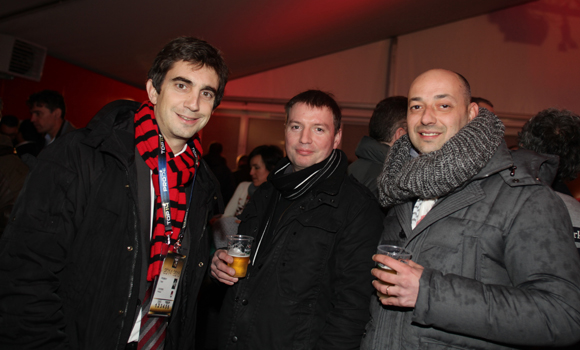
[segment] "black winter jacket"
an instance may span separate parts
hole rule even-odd
[[[42,152],[36,167],[29,177],[12,213],[11,221],[0,243],[0,349],[124,349],[134,323],[139,303],[139,293],[143,294],[149,252],[150,178],[148,169],[134,148],[134,112],[141,104],[127,101],[116,101],[104,107],[85,128],[63,136]],[[209,239],[206,224],[218,200],[214,178],[202,161],[196,179],[184,247],[188,257],[183,278],[180,282],[176,307],[170,319],[166,341],[166,349],[192,349],[194,341],[196,297],[209,260]]]
[[[379,196],[377,179],[383,169],[383,165],[391,147],[379,142],[368,136],[364,136],[357,146],[355,153],[358,159],[348,166],[348,174],[352,176],[371,190],[372,193],[378,198]]]
[[[220,349],[270,350],[277,349],[357,349],[369,316],[369,296],[373,293],[371,269],[375,266],[371,256],[375,253],[382,228],[382,214],[377,203],[368,189],[347,175],[345,165],[308,193],[293,202],[275,225],[273,237],[268,245],[260,247],[255,264],[248,267],[248,276],[229,288],[220,315]],[[242,213],[239,233],[257,237],[272,196],[278,196],[279,192],[268,181],[258,189]]]

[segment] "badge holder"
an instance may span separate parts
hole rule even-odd
[[[176,297],[178,285],[181,278],[186,259],[185,255],[178,254],[174,252],[169,252],[165,258],[161,270],[160,275],[156,278],[154,286],[154,292],[148,314],[150,316],[165,317],[169,317],[171,314],[174,302]]]

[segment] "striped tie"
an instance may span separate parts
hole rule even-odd
[[[163,317],[150,317],[144,313],[141,321],[141,325],[137,350],[164,350],[164,342],[166,334],[167,322],[167,318]],[[153,282],[149,282],[149,283],[145,296],[142,310],[148,310],[152,301]]]

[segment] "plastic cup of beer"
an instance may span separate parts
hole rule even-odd
[[[231,264],[227,265],[231,267],[236,271],[234,277],[242,278],[246,276],[247,268],[248,264],[249,264],[252,245],[254,238],[250,236],[240,235],[227,235],[227,244],[228,255],[232,256],[234,260]]]
[[[412,253],[406,249],[402,247],[394,245],[379,245],[377,249],[378,254],[386,255],[394,259],[404,262],[412,258]],[[381,263],[377,263],[378,268],[386,272],[393,274],[397,274],[397,272],[388,266]],[[389,296],[377,291],[377,295],[379,296],[379,299],[388,298]],[[391,286],[392,284],[388,283],[378,280],[378,282],[382,284]]]

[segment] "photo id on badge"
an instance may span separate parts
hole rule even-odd
[[[176,296],[179,283],[185,262],[186,256],[174,253],[175,252],[169,252],[164,260],[160,274],[156,280],[155,284],[154,293],[148,313],[149,316],[153,316],[166,317],[170,316]]]

